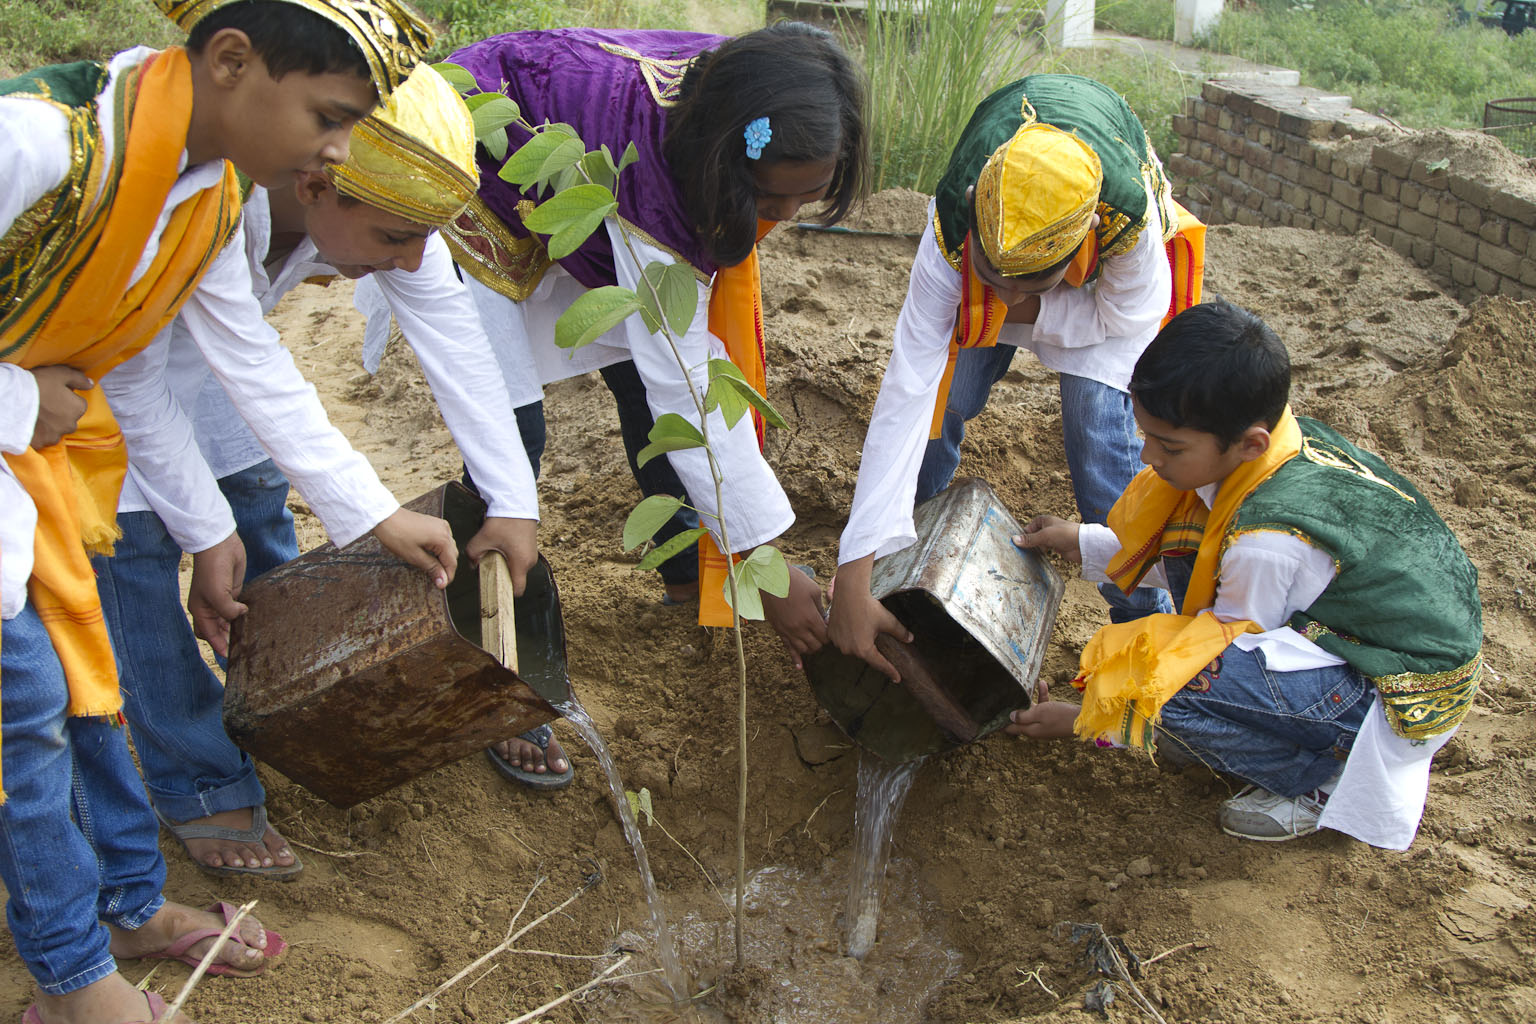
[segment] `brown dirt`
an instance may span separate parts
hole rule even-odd
[[[1057,923],[1098,922],[1144,957],[1182,947],[1146,969],[1140,984],[1168,1021],[1527,1021],[1536,1018],[1536,714],[1536,682],[1525,672],[1536,638],[1536,422],[1525,377],[1536,356],[1532,306],[1497,300],[1463,309],[1414,266],[1371,242],[1288,230],[1212,229],[1207,287],[1266,316],[1293,348],[1298,410],[1327,419],[1389,458],[1431,495],[1481,568],[1491,677],[1466,726],[1440,759],[1419,839],[1406,855],[1377,851],[1335,833],[1277,846],[1228,839],[1214,823],[1228,784],[1203,772],[1176,773],[1074,743],[1035,745],[996,735],[924,767],[895,831],[896,899],[912,903],[958,962],[923,1014],[878,1016],[860,995],[889,988],[908,966],[880,946],[862,966],[838,957],[833,935],[802,934],[771,906],[748,917],[748,933],[788,941],[791,950],[720,976],[731,949],[727,924],[710,954],[689,954],[708,994],[699,1020],[1078,1021],[1093,976]],[[296,944],[286,963],[263,979],[204,981],[189,1004],[198,1021],[383,1022],[493,947],[538,879],[524,922],[572,893],[595,862],[606,880],[520,944],[526,948],[595,955],[645,929],[638,879],[590,754],[575,748],[576,785],[551,799],[511,788],[475,757],[341,812],[266,769],[273,820],[302,847],[309,870],[291,886],[204,878],[168,843],[169,894],[187,902],[260,898],[259,914]],[[651,790],[658,823],[645,833],[671,917],[726,920],[692,855],[730,896],[736,806],[733,644],[658,603],[659,586],[619,549],[620,524],[638,496],[625,466],[610,399],[595,376],[550,388],[541,541],[562,586],[574,687],[607,737],[629,788]],[[800,515],[787,546],[827,578],[915,243],[905,239],[778,230],[763,247],[771,394],[790,426],[771,435],[770,453]],[[836,900],[848,865],[856,759],[836,738],[776,640],[759,627],[748,630],[751,722],[747,861],[823,878],[823,900]],[[456,474],[457,456],[408,352],[393,349],[376,381],[358,376],[360,326],[344,284],[291,296],[277,323],[336,418],[401,496],[413,496]],[[1072,514],[1053,375],[1021,355],[968,436],[962,470],[988,478],[1016,515]],[[594,962],[505,953],[416,1014],[414,1021],[508,1021],[592,977]],[[1072,578],[1045,670],[1062,682],[1105,611],[1090,587]],[[882,193],[852,226],[887,232],[919,229],[923,197]],[[648,1010],[633,996],[560,1006],[548,1021],[686,1019]],[[853,994],[838,1008],[806,1017],[785,985],[836,974]],[[9,948],[0,957],[5,1013],[24,1006],[26,976]],[[169,964],[149,981],[174,995],[188,971]],[[1114,1021],[1142,1020],[1124,991],[1107,1012]],[[301,539],[319,540],[310,518]]]

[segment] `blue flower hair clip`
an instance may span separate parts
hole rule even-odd
[[[746,144],[746,155],[749,159],[756,160],[762,156],[763,150],[773,138],[768,116],[763,116],[754,120],[747,125],[743,133]]]

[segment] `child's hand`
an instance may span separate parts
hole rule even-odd
[[[457,561],[457,548],[447,521],[401,508],[374,527],[372,532],[385,548],[406,562],[428,574],[438,589],[444,589],[453,578]]]
[[[1036,702],[1030,709],[1016,710],[1010,714],[1010,724],[1005,727],[1004,732],[1034,739],[1054,739],[1071,737],[1080,707],[1069,703],[1050,700],[1047,681],[1042,678],[1037,683]]]
[[[790,587],[786,597],[780,598],[765,592],[761,596],[766,620],[779,634],[797,669],[803,669],[803,655],[818,651],[827,641],[825,619],[822,613],[824,597],[821,587],[805,573],[792,567],[790,571]]]
[[[88,391],[96,385],[85,373],[66,365],[49,365],[31,369],[39,394],[39,407],[33,435],[30,442],[31,447],[39,450],[56,444],[65,436],[73,432],[87,407],[87,401],[77,392]]]
[[[1078,537],[1080,525],[1050,516],[1040,516],[1032,520],[1023,528],[1024,532],[1012,538],[1013,543],[1019,548],[1028,550],[1044,548],[1052,551],[1072,563],[1081,564],[1081,554]]]
[[[196,636],[206,641],[218,656],[227,657],[231,622],[247,611],[247,606],[236,600],[242,588],[246,569],[246,552],[238,534],[233,533],[222,542],[193,555],[193,572],[188,595],[188,606]]]
[[[481,528],[467,544],[465,552],[473,564],[478,566],[482,557],[491,550],[499,551],[506,560],[515,596],[521,597],[525,590],[527,573],[537,563],[538,553],[536,538],[538,520],[488,517]]]
[[[871,596],[869,582],[873,555],[841,565],[833,582],[834,595],[828,622],[828,637],[843,653],[860,658],[895,682],[900,682],[900,672],[877,650],[876,641],[880,633],[886,633],[905,643],[913,642],[913,635],[882,603]]]

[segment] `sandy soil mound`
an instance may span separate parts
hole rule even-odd
[[[686,932],[685,960],[709,992],[688,1016],[655,1008],[650,977],[554,1010],[548,1021],[725,1019],[754,1022],[1079,1020],[1094,974],[1058,924],[1094,921],[1149,958],[1139,984],[1167,1021],[1396,1022],[1536,1020],[1536,685],[1526,667],[1535,648],[1536,424],[1527,377],[1536,349],[1531,306],[1490,300],[1466,311],[1408,262],[1369,241],[1288,230],[1212,229],[1207,287],[1266,316],[1294,349],[1297,410],[1329,420],[1390,458],[1431,496],[1481,568],[1492,679],[1434,775],[1424,827],[1408,854],[1380,852],[1333,833],[1275,847],[1227,838],[1214,823],[1230,785],[1202,770],[1179,774],[1073,743],[1039,746],[996,735],[925,766],[895,829],[895,858],[882,942],[862,965],[838,955],[834,919],[847,879],[856,762],[770,634],[749,630],[751,728],[747,855],[755,880],[749,969],[730,972],[731,923],[714,888],[731,897],[736,796],[733,644],[659,603],[659,586],[620,549],[620,524],[635,500],[608,394],[595,376],[551,388],[541,538],[562,587],[575,689],[609,740],[628,788],[650,790],[657,819],[645,835],[670,916]],[[260,898],[260,913],[296,947],[268,978],[204,981],[189,1004],[198,1021],[384,1022],[492,948],[538,881],[520,925],[556,905],[600,869],[604,881],[518,943],[522,949],[589,955],[638,945],[642,955],[619,973],[648,966],[640,884],[591,756],[561,727],[579,769],[574,787],[550,799],[512,788],[475,757],[341,812],[267,770],[273,820],[301,846],[309,870],[291,886],[205,879],[168,843],[169,893],[187,902]],[[925,198],[909,193],[879,195],[850,227],[878,235],[779,229],[763,245],[771,396],[790,424],[769,446],[800,516],[788,550],[827,578],[915,244]],[[344,284],[297,293],[279,310],[279,325],[336,418],[404,497],[456,475],[458,459],[407,350],[392,349],[378,378],[359,376],[360,327]],[[1072,514],[1054,376],[1021,355],[968,435],[962,471],[988,478],[1016,515]],[[477,968],[413,1021],[507,1021],[586,981],[609,962],[509,952]],[[1063,682],[1105,610],[1090,586],[1072,578],[1045,671]],[[9,947],[0,957],[6,1013],[24,1006],[25,974]],[[161,965],[148,983],[175,994],[188,971]],[[1110,1020],[1143,1020],[1124,991],[1108,1010]]]

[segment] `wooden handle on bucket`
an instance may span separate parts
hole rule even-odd
[[[968,743],[977,737],[980,727],[962,706],[937,682],[914,645],[903,643],[885,632],[876,636],[876,648],[901,674],[901,684],[947,735],[962,743]]]
[[[504,666],[515,673],[518,669],[514,612],[514,590],[507,561],[500,551],[490,550],[482,558],[479,565],[480,595],[482,623],[482,647]]]

